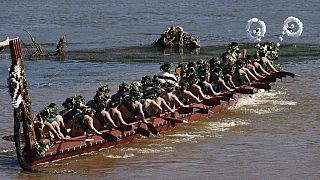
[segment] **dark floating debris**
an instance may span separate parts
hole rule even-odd
[[[65,38],[64,36],[60,38],[57,43],[56,48],[54,55],[55,56],[64,56],[65,54],[64,48],[66,47],[66,43],[67,43]]]
[[[199,37],[193,37],[188,33],[184,31],[182,27],[178,26],[171,26],[165,31],[164,32],[159,39],[152,44],[152,45],[160,47],[180,47],[199,48],[200,46],[200,41]]]

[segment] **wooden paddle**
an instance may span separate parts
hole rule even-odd
[[[149,131],[139,126],[135,126],[136,128],[134,131],[138,134],[139,134],[146,137],[150,137],[151,134],[153,134]]]
[[[208,114],[209,112],[209,110],[204,108],[196,107],[180,107],[180,108],[176,110],[179,114],[184,114],[195,113]]]
[[[268,84],[264,83],[255,82],[251,84],[250,85],[250,86],[255,88],[260,89],[270,90],[271,88],[272,87]]]
[[[224,101],[225,101],[229,102],[230,100],[231,97],[232,99],[233,95],[232,96],[228,95],[224,96],[225,95],[219,95],[211,97],[219,100]]]
[[[235,93],[233,92],[225,91],[226,92],[222,92],[224,93],[217,95],[220,96],[231,98],[234,98]]]
[[[281,76],[275,73],[271,73],[273,74],[267,75],[267,76],[263,78],[258,80],[258,82],[276,82],[277,77],[278,78],[283,78]]]
[[[60,141],[69,142],[78,141],[82,141],[89,142],[94,141],[94,139],[88,138],[83,138],[77,139],[69,138],[71,139],[63,138],[65,139],[60,139]]]
[[[277,72],[275,73],[282,77],[290,76],[290,77],[294,78],[295,76],[295,74],[290,72],[282,71]]]
[[[107,132],[103,132],[102,134],[97,134],[95,135],[100,136],[104,139],[111,142],[116,142],[120,141],[120,138],[112,134]],[[87,135],[87,137],[91,137],[93,135],[88,134],[90,135]],[[90,142],[90,139],[86,138],[88,139],[84,140]]]
[[[159,136],[160,135],[158,131],[155,127],[151,122],[149,122],[146,124],[149,131],[153,134],[157,136]]]
[[[155,127],[151,122],[148,122],[144,124],[148,125],[147,126],[148,131],[150,131],[153,135],[158,136],[160,135],[158,131]],[[139,122],[137,127],[138,127],[142,128],[139,126],[140,122]],[[142,133],[142,130],[141,129],[137,130],[140,132],[141,131]]]
[[[241,87],[237,89],[236,88],[234,92],[240,93],[243,94],[254,94],[255,90],[254,92],[254,88],[245,88]]]
[[[118,127],[117,130],[122,131],[128,131],[133,130],[138,134],[142,135],[143,136],[149,137],[151,133],[149,133],[151,132],[139,126],[129,125],[122,125]]]
[[[106,132],[103,132],[100,136],[104,139],[108,141],[115,142],[120,141],[120,137],[119,139],[118,137]]]
[[[171,117],[165,116],[167,117],[164,116],[160,118],[162,118],[163,119],[170,122],[179,123],[188,124],[188,121],[184,119],[177,118]]]
[[[138,126],[128,125],[123,125],[118,128],[118,130],[123,131],[133,130],[137,133],[142,135],[148,137],[150,136],[150,132],[154,135],[158,136],[159,134],[158,130],[156,129],[152,123],[148,122],[149,123],[146,123],[148,130],[145,129],[139,126],[139,124],[138,122]]]
[[[259,82],[275,82],[277,78],[279,79],[283,79],[281,78],[283,77],[289,76],[293,78],[295,77],[295,74],[290,72],[282,71],[278,71],[280,72],[276,72],[272,73],[264,78],[259,80]]]
[[[205,99],[201,101],[203,102],[200,102],[205,105],[210,106],[220,105],[221,104],[220,99],[219,97],[213,97],[209,99]]]

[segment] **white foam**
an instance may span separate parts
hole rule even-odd
[[[252,95],[244,98],[239,99],[239,100],[235,106],[230,108],[230,110],[235,110],[244,109],[259,114],[263,114],[280,111],[282,109],[281,106],[293,106],[297,105],[297,102],[283,100],[282,96],[286,94],[286,92],[280,91],[271,91],[269,92],[263,92],[255,94]]]
[[[270,107],[272,108],[262,109],[245,109],[246,112],[248,112],[261,115],[264,114],[269,114],[275,112],[279,112],[281,109],[274,107]]]
[[[174,144],[183,143],[188,142],[195,143],[199,142],[195,139],[189,138],[184,138],[180,139],[175,139],[171,142]]]
[[[0,152],[3,153],[14,152],[16,150],[12,149],[4,149],[6,150],[1,150]]]
[[[177,134],[168,135],[169,137],[173,137],[173,139],[171,139],[173,144],[176,143],[191,142],[196,143],[198,138],[202,138],[206,137],[204,135],[196,134],[181,133],[177,133]]]
[[[227,131],[231,128],[237,126],[245,125],[249,125],[250,123],[246,121],[244,121],[240,119],[226,119],[226,120],[218,122],[213,122],[208,124],[208,128],[209,130],[218,131],[222,132]]]
[[[188,137],[192,138],[203,137],[202,135],[194,134],[182,133],[178,133],[176,134],[168,135],[166,136],[173,137]]]
[[[125,159],[129,158],[134,157],[134,154],[132,153],[128,153],[130,154],[125,153],[124,155],[116,155],[112,154],[106,155],[104,156],[108,158],[119,159]]]
[[[144,154],[162,153],[165,152],[171,152],[173,151],[173,147],[169,147],[165,146],[165,147],[147,148],[127,148],[126,151],[131,151]]]
[[[273,101],[271,102],[275,105],[290,106],[294,106],[298,104],[298,102],[290,101]]]
[[[67,163],[60,163],[56,162],[55,164],[54,162],[54,166],[66,166],[70,164],[69,162]]]

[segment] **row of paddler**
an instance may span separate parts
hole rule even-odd
[[[240,88],[245,84],[261,89],[270,89],[269,82],[274,82],[276,78],[279,78],[290,74],[272,69],[262,59],[267,57],[260,57],[260,61],[252,60],[249,55],[241,56],[238,43],[230,43],[225,53],[218,58],[213,58],[207,61],[200,61],[183,64],[179,64],[176,69],[176,74],[171,73],[172,63],[163,63],[160,68],[161,72],[154,76],[144,76],[140,82],[134,82],[130,85],[123,83],[119,85],[119,89],[117,93],[109,97],[109,89],[108,85],[102,86],[97,90],[93,100],[85,103],[82,96],[76,96],[67,98],[63,105],[64,109],[59,113],[55,104],[52,104],[43,109],[37,116],[38,123],[42,129],[37,133],[39,138],[43,138],[45,134],[40,131],[49,132],[53,135],[54,139],[64,139],[70,137],[80,136],[86,133],[93,133],[101,135],[100,130],[113,128],[121,130],[125,130],[132,129],[143,134],[158,134],[156,130],[151,123],[147,121],[147,117],[160,117],[165,112],[170,114],[166,119],[179,122],[186,122],[174,117],[177,110],[181,113],[191,113],[194,109],[187,104],[196,103],[201,103],[209,106],[213,106],[219,104],[221,100],[228,101],[234,92],[252,93],[252,87],[249,92],[246,88]],[[142,129],[128,124],[135,121],[140,121],[148,125],[148,129]],[[239,77],[243,79],[240,83]],[[244,62],[241,67],[240,62]],[[255,65],[257,62],[260,66]]]

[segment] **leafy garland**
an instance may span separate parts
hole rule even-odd
[[[32,128],[32,122],[33,118],[31,112],[30,113],[32,103],[31,100],[31,98],[29,96],[28,85],[26,79],[25,73],[26,72],[22,71],[22,80],[24,88],[24,99],[26,107],[27,114],[26,116],[28,124],[30,129]]]
[[[37,141],[36,140],[33,146],[34,149],[37,155],[37,156],[42,157],[44,157],[46,152],[50,149],[51,145],[50,143],[46,144],[41,143]]]
[[[58,108],[55,106],[53,107],[49,105],[50,106],[46,106],[43,110],[41,110],[39,114],[40,114],[41,117],[45,119],[48,118],[53,118],[57,115],[58,111]]]
[[[33,118],[31,110],[31,106],[32,104],[31,99],[29,95],[28,86],[24,69],[21,66],[17,65],[12,65],[10,69],[9,70],[9,77],[7,82],[9,90],[10,91],[8,91],[11,97],[14,108],[19,108],[19,107],[24,101],[25,111],[23,111],[23,115],[26,120],[27,126],[28,126],[28,130],[26,131],[30,131],[33,128],[32,125]],[[44,156],[46,151],[50,148],[51,144],[50,143],[46,144],[42,144],[42,143],[35,140],[33,146],[32,144],[32,149],[35,151],[38,156]],[[23,153],[24,155],[28,155],[26,145],[23,149]],[[21,82],[22,83],[23,91],[20,87]],[[23,92],[23,96],[22,98],[22,94]]]
[[[31,109],[31,100],[29,96],[28,87],[24,70],[18,65],[13,66],[13,64],[9,70],[9,76],[7,82],[9,90],[10,91],[8,91],[11,97],[14,108],[18,108],[23,101],[25,102],[26,110],[27,111],[25,115],[30,129],[33,127],[31,126],[33,118],[30,111]],[[23,93],[24,97],[23,98],[21,94],[20,83],[22,82],[24,89]]]
[[[17,65],[15,66],[11,66],[11,68],[9,70],[9,76],[7,80],[7,84],[8,84],[9,91],[8,91],[10,95],[12,100],[12,106],[13,104],[14,108],[18,108],[22,102],[21,89],[20,91],[21,73],[21,67]]]
[[[79,108],[85,104],[85,102],[83,96],[79,95],[75,95],[77,96],[73,96],[66,99],[65,102],[62,103],[63,106],[66,107]]]

